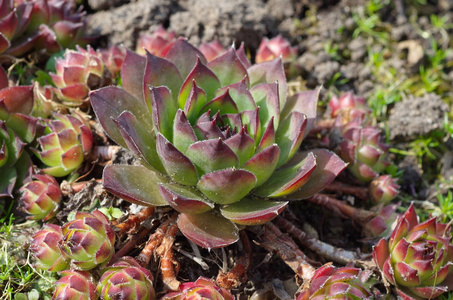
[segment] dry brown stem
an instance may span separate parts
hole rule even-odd
[[[331,192],[341,194],[347,194],[352,195],[360,199],[367,201],[369,198],[369,191],[368,187],[361,187],[348,185],[337,181],[334,181],[324,188],[324,191],[329,192]]]
[[[160,265],[162,276],[162,280],[166,288],[170,290],[175,291],[179,289],[180,283],[176,278],[175,265],[178,270],[178,264],[174,258],[173,251],[173,246],[178,229],[177,223],[173,221],[169,226],[167,231],[163,238],[161,245],[156,249],[156,253],[160,256]]]
[[[131,232],[136,231],[140,224],[142,222],[149,218],[152,214],[153,215],[155,211],[155,207],[144,207],[146,208],[142,209],[139,213],[132,215],[129,216],[127,220],[115,226],[120,229],[119,235],[120,233],[120,235],[126,232]]]

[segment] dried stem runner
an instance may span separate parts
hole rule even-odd
[[[334,262],[346,265],[347,263],[354,262],[360,259],[359,255],[354,252],[335,247],[329,244],[323,242],[313,237],[310,237],[307,233],[300,229],[294,226],[291,222],[280,216],[278,216],[274,222],[277,226],[285,231],[289,234],[301,244],[317,254],[325,258]]]
[[[265,226],[265,230],[261,237],[262,242],[259,244],[262,246],[268,251],[273,253],[277,253],[286,264],[299,276],[307,283],[313,276],[315,269],[308,261],[309,260],[290,237],[286,236],[272,223],[267,223]]]
[[[369,188],[367,187],[362,187],[352,186],[336,181],[335,181],[327,185],[324,189],[324,191],[329,192],[352,195],[363,200],[368,200],[369,198]]]
[[[153,229],[154,228],[149,228],[145,227],[140,230],[138,234],[131,235],[128,241],[122,246],[120,250],[117,251],[115,255],[115,259],[118,259],[126,255],[133,249],[137,246],[141,240],[145,239]]]
[[[240,233],[240,237],[244,250],[244,255],[240,258],[238,260],[234,266],[230,271],[226,273],[219,269],[219,273],[215,281],[223,288],[231,290],[231,289],[236,288],[247,279],[247,272],[249,268],[250,264],[252,251],[249,239],[245,231],[241,229]]]
[[[120,235],[126,232],[131,232],[137,229],[141,222],[145,221],[147,219],[152,215],[153,215],[155,211],[155,207],[146,207],[139,212],[139,213],[132,215],[129,216],[127,220],[115,226],[120,229],[119,235],[120,233]]]
[[[338,214],[343,217],[352,219],[352,220],[362,224],[367,222],[376,215],[375,213],[365,210],[354,207],[327,195],[321,194],[315,194],[308,199],[305,199],[315,204],[320,205],[332,210]]]
[[[176,278],[175,265],[177,270],[179,269],[178,265],[173,255],[173,247],[176,235],[178,231],[177,223],[173,221],[169,226],[167,231],[163,238],[161,245],[156,249],[156,253],[160,256],[160,262],[162,277],[163,282],[165,287],[171,290],[175,291],[179,289],[180,283]]]

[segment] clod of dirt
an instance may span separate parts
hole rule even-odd
[[[88,4],[91,9],[96,10],[104,10],[119,6],[130,2],[130,0],[88,0]]]
[[[171,14],[179,7],[175,1],[171,0],[140,0],[106,11],[102,11],[92,14],[88,20],[87,32],[91,35],[95,35],[108,36],[111,44],[123,44],[128,48],[134,49],[136,41],[141,31],[156,29],[159,24],[163,24],[167,22]]]
[[[169,29],[174,31],[178,34],[190,37],[190,41],[195,44],[211,41],[217,39],[224,45],[230,45],[234,42],[238,43],[244,42],[246,47],[254,49],[258,47],[263,36],[273,36],[277,34],[276,30],[279,23],[289,15],[293,15],[293,11],[290,1],[287,1],[288,6],[279,4],[283,8],[272,12],[269,8],[274,6],[274,1],[267,2],[260,0],[242,0],[222,1],[200,0],[189,0],[186,3],[181,1],[181,5],[185,11],[180,11],[171,16]]]
[[[448,105],[442,101],[440,97],[433,93],[429,93],[421,97],[415,97],[411,96],[396,104],[391,112],[388,123],[390,139],[395,140],[413,140],[420,136],[429,134],[435,130],[442,128],[444,116],[448,111]]]

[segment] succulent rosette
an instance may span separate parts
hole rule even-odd
[[[350,91],[343,94],[339,97],[333,95],[330,100],[328,105],[331,111],[331,116],[336,117],[339,115],[346,115],[352,113],[351,119],[355,118],[357,115],[361,115],[365,116],[367,114],[371,112],[367,105],[366,98],[354,95],[352,91]]]
[[[96,292],[96,285],[94,279],[88,271],[83,271],[67,270],[60,273],[64,276],[55,283],[55,290],[53,295],[52,300],[96,300],[99,298]]]
[[[364,225],[363,230],[365,236],[370,237],[387,237],[391,234],[392,230],[392,226],[400,215],[396,211],[400,204],[401,203],[395,203],[397,204],[392,204],[379,208],[375,217],[373,218]]]
[[[297,300],[313,300],[336,299],[376,299],[370,291],[370,284],[367,282],[371,275],[371,271],[363,271],[358,268],[348,267],[336,268],[330,264],[327,264],[317,269],[309,284],[309,286],[302,291],[297,298]]]
[[[255,59],[256,62],[259,63],[272,60],[281,56],[283,62],[290,61],[294,61],[297,57],[297,47],[292,47],[288,40],[284,38],[280,35],[279,35],[271,39],[263,38],[257,51]]]
[[[372,126],[362,126],[360,125],[354,126],[349,123],[344,132],[342,141],[340,144],[340,157],[349,163],[348,168],[355,177],[364,182],[369,182],[379,176],[380,171],[381,172],[391,164],[386,160],[387,158],[388,146],[382,142],[381,134],[381,130]]]
[[[167,293],[160,300],[202,300],[235,300],[234,296],[227,290],[218,286],[214,281],[204,277],[199,277],[196,281],[192,282],[182,283],[179,288],[179,291]]]
[[[399,220],[389,239],[381,239],[376,245],[373,250],[373,258],[385,279],[395,286],[400,296],[404,299],[432,299],[444,293],[453,289],[452,273],[453,257],[453,246],[451,243],[451,224],[446,224],[438,223],[435,218],[430,219],[422,223],[418,222],[416,213],[412,204],[407,211]]]
[[[66,255],[60,251],[59,244],[63,237],[62,231],[59,226],[52,224],[46,224],[42,229],[33,235],[29,250],[32,255],[36,258],[37,262],[36,267],[52,272],[56,272],[68,269],[70,261]]]
[[[103,272],[97,286],[97,292],[101,299],[111,299],[134,300],[138,299],[143,300],[152,300],[156,299],[153,284],[153,277],[150,271],[140,266],[134,258],[130,257],[123,257],[112,265],[106,268]]]
[[[129,52],[126,57],[122,72],[123,89],[111,86],[91,93],[92,106],[103,128],[115,142],[132,150],[141,158],[143,166],[115,165],[105,168],[103,178],[106,189],[126,200],[144,205],[170,205],[180,213],[177,221],[179,228],[184,235],[199,245],[208,248],[222,247],[236,242],[238,238],[238,224],[243,225],[263,224],[278,215],[287,206],[287,201],[275,201],[270,199],[301,199],[321,190],[326,185],[345,167],[345,163],[333,153],[326,150],[315,150],[307,152],[297,152],[303,139],[313,125],[316,115],[317,91],[306,91],[286,100],[286,81],[281,60],[277,59],[250,67],[242,47],[237,51],[233,48],[209,63],[197,49],[181,38],[177,40],[164,59],[150,54],[145,58]]]
[[[24,149],[25,145],[33,140],[35,136],[37,119],[30,116],[34,102],[32,86],[20,86],[8,87],[8,79],[4,69],[0,67],[0,197],[8,196],[12,197],[13,190],[17,187],[21,187],[25,179],[31,175],[32,165],[29,155]]]
[[[31,215],[28,219],[34,219],[46,221],[54,217],[58,209],[61,198],[61,191],[58,183],[53,176],[36,174],[38,175],[33,175],[34,180],[25,184],[20,190],[21,194],[19,201],[19,209]]]
[[[214,40],[216,41],[201,44],[198,48],[201,53],[203,54],[207,61],[208,62],[212,61],[213,60],[226,52],[227,50],[218,40]],[[242,44],[241,47],[243,47]]]
[[[370,186],[370,193],[372,201],[377,204],[381,203],[388,204],[392,200],[398,195],[400,186],[397,183],[397,179],[392,177],[391,175],[382,175],[371,181]]]
[[[98,50],[98,54],[101,58],[104,65],[110,72],[113,77],[117,77],[119,75],[126,53],[126,49],[123,45],[117,46],[115,45],[105,49]]]
[[[100,210],[96,210],[91,213],[77,212],[74,220],[67,223],[62,226],[62,233],[64,237],[59,246],[62,252],[68,256],[71,260],[71,265],[74,269],[81,270],[89,270],[94,268],[99,265],[106,265],[114,253],[115,234],[109,223],[107,218]]]
[[[20,56],[32,50],[39,50],[44,49],[50,53],[58,52],[65,48],[73,48],[76,44],[83,45],[88,42],[88,38],[83,35],[86,25],[84,18],[85,14],[81,9],[77,10],[75,5],[75,1],[59,0],[35,0],[25,1],[3,0],[0,3],[0,53],[4,52],[16,56]]]
[[[67,105],[77,106],[83,104],[88,98],[89,91],[96,89],[104,85],[103,81],[104,67],[102,60],[98,53],[93,50],[89,45],[86,50],[77,46],[77,50],[66,50],[63,58],[57,58],[55,63],[56,73],[49,73],[56,87],[55,90],[57,97]]]
[[[136,52],[141,55],[146,55],[146,51],[156,56],[161,57],[165,57],[169,50],[173,45],[177,38],[176,34],[172,31],[168,31],[161,25],[151,34],[147,33],[141,34],[139,38],[137,43]]]
[[[88,155],[93,146],[93,136],[91,130],[81,116],[77,114],[70,115],[54,114],[54,120],[47,120],[47,125],[44,131],[44,135],[37,139],[40,149],[32,149],[38,158],[48,167],[42,170],[45,173],[57,177],[62,177],[67,175],[79,168],[84,161],[84,157]]]

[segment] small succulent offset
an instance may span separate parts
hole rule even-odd
[[[53,176],[36,174],[32,176],[34,180],[25,184],[20,190],[22,194],[19,200],[19,209],[31,215],[28,219],[33,219],[46,221],[54,217],[58,209],[61,198],[61,191],[58,183]]]
[[[225,53],[208,63],[201,52],[180,37],[169,50],[164,59],[150,54],[145,58],[130,52],[126,56],[122,72],[123,89],[115,87],[107,87],[91,93],[91,103],[100,122],[107,134],[120,145],[126,146],[141,158],[143,166],[113,165],[104,169],[104,186],[111,192],[129,201],[146,205],[170,205],[180,213],[177,222],[182,233],[197,244],[207,248],[219,248],[238,241],[238,228],[235,224],[246,225],[263,224],[278,215],[287,206],[288,201],[271,201],[271,199],[303,199],[321,190],[345,167],[345,163],[333,153],[326,150],[315,150],[307,152],[298,152],[299,147],[313,125],[316,115],[317,91],[307,91],[286,99],[286,80],[281,59],[250,66],[242,47],[238,50],[231,48]]]
[[[207,61],[208,62],[212,61],[213,60],[226,52],[227,50],[218,40],[214,40],[216,41],[201,44],[198,48],[201,53],[203,54]]]
[[[373,250],[373,258],[385,279],[396,287],[398,293],[404,300],[415,299],[432,299],[444,293],[453,289],[453,246],[451,242],[451,224],[438,223],[434,217],[422,223],[418,222],[415,208],[411,205],[407,211],[399,220],[389,239],[381,239]]]
[[[138,299],[143,300],[152,300],[156,299],[153,284],[153,277],[150,271],[140,266],[134,258],[130,257],[123,257],[112,265],[103,270],[103,272],[97,286],[97,292],[101,299],[111,299],[134,300]]]
[[[388,204],[392,200],[398,195],[400,186],[397,183],[397,179],[390,176],[392,175],[381,175],[371,181],[370,186],[370,190],[371,200],[376,204],[381,204],[379,203]]]
[[[126,48],[123,46],[116,46],[116,45],[110,47],[106,49],[102,49],[97,51],[99,56],[100,56],[104,65],[110,72],[112,77],[115,78],[120,74],[121,69],[126,53]]]
[[[369,279],[372,273],[371,271],[363,271],[359,268],[347,267],[336,268],[330,264],[327,264],[317,269],[309,284],[309,286],[302,291],[297,298],[297,300],[313,300],[336,299],[376,299],[370,291],[371,284],[367,282]]]
[[[63,277],[58,280],[55,284],[56,287],[53,295],[52,300],[71,300],[75,299],[80,300],[96,300],[99,298],[96,292],[96,285],[92,276],[89,271],[83,271],[67,270],[60,273]]]
[[[30,116],[34,105],[33,90],[33,86],[8,86],[8,78],[4,69],[0,67],[0,197],[12,197],[14,189],[23,185],[24,180],[31,175],[32,167],[32,163],[28,154],[24,149],[25,145],[33,140],[35,136],[37,119]]]
[[[57,58],[55,62],[56,73],[49,73],[56,87],[55,92],[57,96],[64,104],[72,106],[79,106],[88,100],[88,93],[93,90],[105,85],[103,81],[104,67],[101,56],[88,45],[87,50],[77,46],[77,50],[66,50],[63,58]]]
[[[366,98],[354,95],[352,91],[350,91],[343,94],[339,97],[333,95],[330,100],[328,105],[330,109],[331,113],[331,117],[342,116],[343,122],[347,122],[359,116],[364,117],[371,112],[366,102]]]
[[[38,158],[48,167],[41,170],[45,173],[57,177],[62,177],[67,175],[79,168],[83,162],[85,157],[89,154],[93,146],[93,136],[90,129],[82,117],[77,114],[69,115],[65,115],[54,113],[54,120],[47,120],[47,126],[44,131],[44,135],[37,139],[40,149],[32,149]]]
[[[177,38],[176,34],[172,31],[168,31],[161,25],[151,34],[146,33],[140,35],[137,43],[136,52],[141,55],[146,55],[146,51],[156,56],[161,57],[165,57],[170,48],[172,47]]]
[[[91,213],[77,212],[74,220],[67,223],[62,226],[62,234],[64,236],[59,245],[61,252],[71,259],[71,268],[79,270],[89,270],[98,266],[102,266],[108,263],[114,253],[115,234],[109,223],[107,217],[101,211],[96,210]]]
[[[70,261],[68,257],[60,251],[59,244],[63,238],[61,227],[53,224],[46,224],[42,229],[33,235],[29,250],[32,255],[37,259],[37,267],[52,272],[58,272],[69,268]]]
[[[390,204],[383,207],[380,207],[375,217],[368,221],[363,228],[363,231],[366,237],[387,237],[391,234],[392,230],[392,226],[397,220],[400,215],[396,211],[400,204],[399,202],[395,204]]]
[[[294,61],[297,57],[297,47],[292,47],[289,41],[280,35],[279,35],[269,40],[267,37],[263,38],[261,42],[257,51],[255,61],[259,63],[272,60],[281,56],[283,62],[289,62]]]
[[[53,53],[60,51],[65,48],[72,48],[76,45],[84,45],[90,40],[83,35],[86,27],[85,14],[81,9],[76,10],[75,1],[61,0],[30,0],[26,1],[2,0],[0,3],[0,53],[5,52],[11,55],[20,56],[32,50],[44,50]]]
[[[218,286],[214,281],[204,277],[200,277],[194,282],[181,283],[179,291],[167,293],[160,300],[225,300],[235,300],[234,296],[227,290]]]

